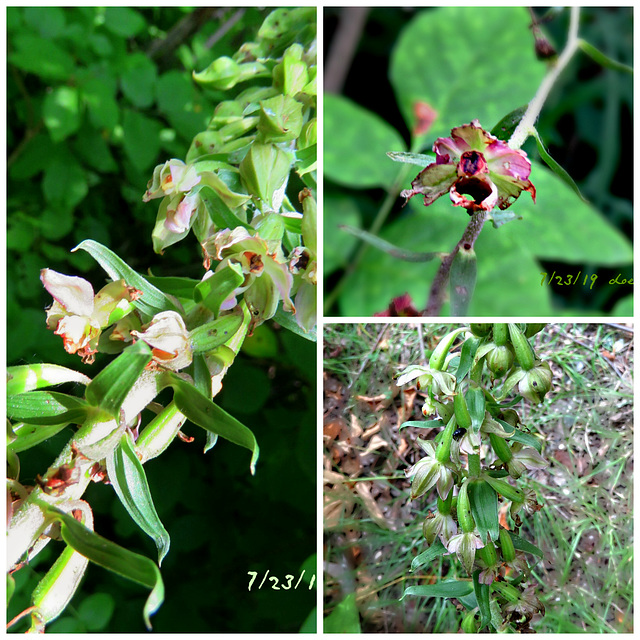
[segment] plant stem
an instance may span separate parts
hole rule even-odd
[[[569,31],[566,45],[554,66],[543,79],[534,97],[529,104],[525,113],[508,142],[509,146],[514,149],[519,149],[532,132],[536,121],[551,89],[562,71],[566,66],[578,47],[579,43],[578,30],[580,7],[571,7]],[[452,263],[461,246],[468,244],[472,248],[486,220],[486,212],[479,212],[473,215],[461,239],[452,252],[444,258],[438,270],[431,286],[428,303],[422,316],[435,316],[439,315],[444,301],[446,288]]]
[[[571,7],[570,22],[567,42],[564,49],[555,64],[544,78],[536,94],[529,104],[525,113],[509,140],[508,145],[514,149],[519,149],[530,134],[552,87],[578,47],[578,28],[580,7]]]
[[[479,454],[468,454],[469,473],[470,477],[480,477],[480,459]]]
[[[449,278],[449,273],[454,259],[460,248],[463,246],[467,249],[472,249],[482,229],[488,214],[484,211],[479,211],[473,214],[467,227],[462,237],[451,253],[445,256],[437,272],[430,289],[429,298],[426,308],[422,316],[439,316],[445,297],[446,286]]]

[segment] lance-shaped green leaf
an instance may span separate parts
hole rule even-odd
[[[579,47],[596,62],[604,67],[614,70],[633,74],[633,68],[625,64],[619,62],[607,56],[588,42],[579,38],[578,43]]]
[[[472,383],[465,396],[467,402],[467,406],[472,420],[472,429],[474,433],[478,433],[485,418],[485,398],[483,390],[474,383]]]
[[[161,565],[163,559],[168,552],[170,544],[170,538],[156,511],[143,467],[135,452],[130,432],[125,432],[122,436],[119,444],[106,459],[107,470],[109,479],[121,502],[137,525],[148,535],[153,539],[158,549],[158,564]]]
[[[11,419],[31,424],[44,425],[60,425],[70,423],[83,423],[91,409],[85,401],[79,398],[58,392],[40,391],[34,391],[7,397],[7,416]]]
[[[152,590],[144,606],[143,615],[147,628],[151,630],[150,616],[158,610],[164,599],[164,586],[158,566],[148,558],[130,551],[100,536],[80,523],[72,516],[47,503],[38,501],[38,505],[51,520],[59,522],[61,526],[61,536],[65,543],[91,561],[111,571]]]
[[[477,275],[477,261],[476,254],[472,246],[461,246],[454,258],[451,267],[449,277],[450,300],[451,306],[451,315],[457,317],[467,315],[468,308],[472,298],[476,283]]]
[[[175,303],[165,294],[136,272],[112,251],[99,243],[92,240],[84,240],[71,251],[83,250],[89,253],[101,266],[113,280],[125,279],[126,284],[142,291],[142,296],[134,302],[135,307],[143,314],[150,317],[162,311],[170,310],[179,311]]]
[[[51,364],[30,364],[10,367],[7,368],[7,382],[6,389],[7,395],[13,395],[67,382],[76,382],[86,385],[90,383],[91,379],[87,376],[79,372],[62,366]]]
[[[151,359],[151,351],[149,347],[143,340],[139,340],[133,345],[129,347],[96,376],[86,390],[86,398],[90,404],[97,406],[113,417],[118,417],[120,409],[124,400],[144,369],[146,365]]]
[[[244,282],[244,275],[240,264],[230,263],[224,268],[213,273],[213,275],[197,284],[193,291],[193,298],[197,303],[201,303],[207,308],[213,312],[216,317],[219,313],[221,304]]]
[[[467,374],[470,370],[475,356],[479,346],[482,341],[482,338],[474,337],[466,339],[462,346],[458,367],[456,373],[456,382],[459,383]],[[467,397],[467,403],[469,400]]]
[[[555,174],[563,180],[576,194],[583,202],[587,202],[585,198],[581,194],[579,189],[574,181],[564,168],[561,167],[551,156],[546,149],[540,136],[535,127],[532,132],[536,140],[538,151],[543,160]]]
[[[521,443],[521,444],[535,448],[540,454],[542,451],[542,445],[539,439],[532,435],[519,430],[515,429],[513,434],[510,436],[510,440]],[[497,421],[507,430],[511,425],[499,419]]]
[[[414,252],[400,248],[364,230],[345,225],[338,225],[339,228],[378,249],[398,259],[410,262],[427,262],[442,254],[436,252],[426,253]]]
[[[166,372],[163,376],[163,384],[173,387],[174,393],[174,401],[179,410],[190,420],[195,424],[224,438],[235,444],[249,449],[252,453],[250,468],[252,475],[255,474],[255,467],[259,454],[259,448],[254,435],[252,431],[215,404],[193,386],[174,373]]]
[[[442,419],[433,419],[435,420],[419,421],[407,421],[401,424],[399,430],[409,427],[426,428],[439,428],[444,426]]]
[[[437,158],[433,155],[430,155],[417,153],[389,151],[386,155],[394,161],[402,163],[411,164],[424,167],[435,162]]]
[[[199,284],[199,280],[182,277],[169,277],[147,276],[148,282],[156,287],[166,294],[180,298],[193,299],[194,288]]]
[[[473,574],[473,587],[480,612],[481,617],[479,630],[485,627],[491,621],[490,602],[490,585],[479,583],[479,577],[480,571],[476,570]]]
[[[486,544],[487,532],[492,540],[497,540],[499,536],[498,501],[496,493],[488,483],[483,481],[470,481],[468,487],[468,493],[472,514],[482,541]]]
[[[524,105],[514,110],[501,119],[493,128],[490,133],[505,142],[509,140],[523,117],[529,105]]]
[[[474,591],[471,582],[455,580],[446,580],[429,585],[421,585],[411,586],[405,589],[401,600],[408,596],[436,597],[455,598],[468,595]]]
[[[38,425],[22,423],[14,426],[13,430],[15,437],[7,446],[8,451],[12,451],[16,453],[27,450],[57,434],[69,424],[67,421],[62,423],[51,425]]]
[[[276,312],[272,319],[274,321],[284,328],[310,341],[315,342],[317,341],[317,332],[315,328],[309,331],[306,331],[297,323],[293,314],[283,310],[283,303],[280,301]]]
[[[438,537],[429,548],[412,559],[411,566],[411,572],[415,571],[422,566],[431,562],[436,558],[447,553],[447,550]]]
[[[514,548],[539,557],[544,559],[544,555],[541,550],[518,535],[510,531],[508,532],[514,544]]]
[[[195,329],[189,335],[190,342],[194,353],[205,353],[213,350],[222,345],[232,338],[239,329],[243,322],[243,316],[235,313],[222,316]]]
[[[208,214],[218,228],[228,228],[232,229],[238,226],[251,230],[252,227],[235,213],[223,199],[219,193],[211,186],[202,184],[199,188],[198,192],[207,209]]]

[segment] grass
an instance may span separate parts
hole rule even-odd
[[[415,324],[342,324],[326,325],[324,349],[325,361],[325,617],[335,611],[347,594],[354,593],[361,632],[456,632],[462,616],[448,599],[400,598],[406,586],[438,580],[455,570],[446,558],[410,573],[411,559],[426,548],[420,529],[428,510],[435,507],[435,494],[412,502],[404,470],[420,457],[414,441],[419,429],[397,429],[405,420],[420,418],[421,397],[406,387],[400,391],[393,383],[393,375],[406,365],[424,361],[424,355],[450,327],[444,324],[423,324],[423,337]],[[517,408],[529,429],[544,436],[543,453],[550,466],[529,475],[544,508],[533,516],[524,515],[521,534],[544,551],[544,559],[532,565],[532,577],[539,583],[538,594],[546,607],[546,616],[533,619],[532,628],[543,633],[580,632],[601,633],[632,632],[633,572],[632,529],[632,410],[633,330],[612,325],[551,324],[533,340],[538,354],[551,363],[555,387],[538,408],[522,401]]]

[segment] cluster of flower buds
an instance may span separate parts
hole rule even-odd
[[[486,625],[490,602],[502,613],[501,631],[514,624],[522,631],[536,612],[543,613],[544,609],[528,583],[530,571],[524,552],[535,548],[527,543],[523,545],[518,535],[521,508],[531,514],[540,509],[534,490],[514,484],[529,470],[543,469],[548,465],[541,453],[541,442],[522,427],[515,407],[519,398],[539,404],[551,387],[552,377],[549,365],[537,358],[529,339],[546,325],[487,323],[456,329],[441,339],[431,355],[428,366],[411,365],[397,375],[397,385],[413,383],[426,397],[422,410],[430,429],[440,424],[444,427],[433,440],[418,439],[417,443],[426,455],[404,472],[411,481],[411,495],[413,499],[426,495],[435,487],[437,491],[436,511],[430,513],[423,525],[424,538],[435,551],[456,556],[469,576],[473,576],[477,600],[486,599],[486,610],[472,610],[465,618],[462,629],[475,631]],[[510,504],[511,528],[505,516],[498,517],[499,503]],[[513,391],[519,393],[513,401],[506,400]]]

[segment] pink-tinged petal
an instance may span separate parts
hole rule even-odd
[[[437,487],[437,491],[439,495],[442,500],[446,500],[447,497],[452,489],[454,483],[453,480],[453,475],[451,471],[442,465],[440,468],[440,475],[436,483]]]
[[[499,196],[497,206],[501,209],[505,209],[512,205],[518,198],[523,190],[530,193],[535,204],[536,191],[533,184],[528,180],[525,181],[495,174],[490,174],[492,180],[498,188]]]
[[[188,192],[195,186],[200,183],[201,179],[193,165],[175,164],[170,166],[171,177],[173,184],[175,190],[181,192]]]
[[[484,152],[487,146],[488,146],[498,139],[485,131],[480,125],[478,120],[474,119],[471,123],[456,127],[451,131],[453,139],[457,147],[463,151],[470,150],[474,150]]]
[[[524,151],[511,149],[509,146],[499,140],[489,146],[486,150],[485,155],[490,171],[498,174],[526,180],[529,176],[531,171],[531,164]]]
[[[434,164],[428,166],[422,171],[418,175],[412,182],[412,190],[403,190],[400,195],[408,200],[415,195],[422,194],[424,197],[424,205],[428,206],[438,198],[447,193],[457,177],[456,172],[456,165],[452,164]]]
[[[470,215],[474,212],[482,210],[486,211],[490,211],[495,207],[499,200],[498,195],[498,189],[494,183],[489,179],[482,176],[467,177],[460,178],[451,186],[450,193],[450,198],[455,206],[461,206],[465,208],[469,211]],[[471,198],[467,198],[464,194],[471,196]]]
[[[164,224],[167,229],[174,233],[182,233],[186,231],[190,228],[192,219],[201,201],[199,194],[184,196],[175,210],[167,209],[167,215]]]
[[[52,296],[65,310],[69,315],[91,316],[94,305],[94,292],[90,283],[82,278],[61,274],[51,269],[41,269],[40,278],[45,288]]]
[[[71,354],[85,350],[94,341],[96,341],[100,334],[100,329],[89,317],[83,316],[73,315],[71,316],[66,316],[60,320],[54,333],[61,336],[63,340],[65,350]]]
[[[287,265],[277,262],[269,256],[264,256],[264,268],[266,273],[272,280],[279,292],[283,303],[283,310],[288,311],[295,312],[295,306],[290,297],[290,293],[293,282],[293,276],[289,271]]]
[[[433,146],[433,150],[436,155],[436,164],[456,164],[463,153],[469,150],[468,144],[463,140],[459,138],[455,140],[449,137],[438,138]]]

